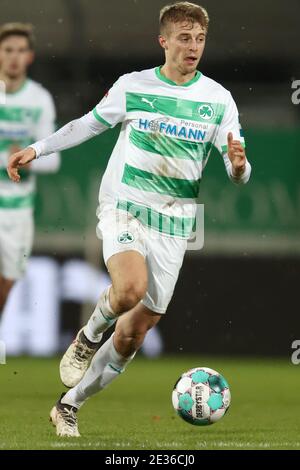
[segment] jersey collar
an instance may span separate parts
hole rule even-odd
[[[175,82],[169,79],[163,75],[162,74],[160,70],[162,66],[160,66],[155,68],[155,73],[158,79],[159,79],[171,85],[181,87],[186,87],[191,85],[198,81],[201,76],[202,75],[200,71],[197,70],[195,75],[194,78],[187,82],[181,85],[179,85]]]
[[[5,92],[9,95],[15,95],[19,93],[24,90],[24,89],[27,85],[29,81],[26,77],[18,89],[12,92]]]

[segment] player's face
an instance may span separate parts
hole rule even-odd
[[[0,44],[0,68],[2,72],[10,78],[14,79],[25,74],[28,66],[32,63],[33,59],[33,53],[29,46],[28,41],[26,37],[12,35],[3,40]]]
[[[165,50],[166,56],[166,62],[171,66],[175,68],[184,74],[192,73],[196,70],[204,50],[206,37],[206,30],[198,23],[193,24],[185,21],[186,22],[170,23],[167,34],[160,37],[160,43]]]

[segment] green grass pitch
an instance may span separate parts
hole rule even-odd
[[[49,410],[64,388],[60,383],[58,375],[59,359],[9,358],[6,365],[0,365],[0,449],[118,449],[122,450],[141,449],[169,449],[300,449],[300,433],[299,366],[292,365],[289,359],[228,359],[179,356],[165,357],[161,359],[146,359],[139,355],[122,375],[106,389],[89,400],[79,413],[79,426],[82,437],[76,439],[58,438],[48,421]],[[206,427],[196,427],[183,422],[172,409],[171,392],[175,382],[182,372],[197,366],[205,366],[215,369],[224,375],[230,384],[232,399],[230,410],[220,422]]]

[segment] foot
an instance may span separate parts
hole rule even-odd
[[[93,357],[96,352],[100,347],[100,343],[91,343],[85,336],[82,329],[78,333],[73,343],[69,346],[60,363],[60,375],[62,383],[67,387],[71,388],[78,384],[83,377],[90,364]]]
[[[60,399],[52,409],[50,413],[50,421],[56,428],[56,432],[57,436],[64,437],[80,437],[80,434],[78,430],[77,417],[76,413],[78,409],[73,406],[61,403],[61,400],[65,394],[62,394]]]

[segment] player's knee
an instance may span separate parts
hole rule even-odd
[[[148,330],[155,326],[158,321],[158,317],[149,317],[149,319],[145,319],[145,321],[139,322],[137,324],[129,322],[121,322],[117,323],[115,331],[115,341],[120,345],[120,349],[127,352],[126,356],[130,354],[134,351],[137,351],[142,345]]]
[[[5,305],[10,291],[13,286],[14,282],[13,280],[9,280],[2,277],[1,276],[0,283],[0,311],[3,310],[3,309]]]
[[[126,331],[122,329],[115,330],[115,338],[116,344],[120,344],[120,350],[123,351],[123,354],[125,356],[129,355],[136,351],[141,347],[145,337],[147,330],[141,330],[141,329],[133,331]],[[126,355],[124,352],[126,350]]]
[[[6,296],[5,298],[3,294],[0,290],[0,313],[1,313],[5,305],[6,301]]]
[[[0,291],[0,313],[3,310],[7,300],[8,294],[7,292]]]
[[[121,286],[115,290],[116,298],[120,311],[123,312],[127,311],[135,307],[138,303],[138,302],[144,298],[147,288],[147,284],[142,280],[133,282],[129,281],[125,283]]]

